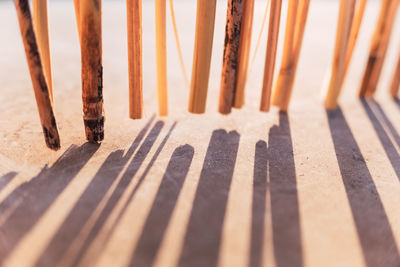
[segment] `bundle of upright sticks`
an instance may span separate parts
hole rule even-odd
[[[271,0],[269,11],[269,18],[265,65],[260,104],[260,111],[269,112],[271,104],[276,106],[282,111],[287,111],[293,87],[309,10],[310,0],[288,0],[285,34],[281,66],[272,92],[282,9],[282,0]],[[33,0],[33,19],[32,19],[28,0],[14,0],[33,87],[46,143],[49,148],[56,150],[60,148],[60,140],[55,117],[47,10],[47,0]],[[76,18],[81,50],[83,118],[86,137],[89,142],[101,142],[104,137],[103,84],[102,53],[101,0],[74,0]],[[220,91],[219,112],[223,114],[229,114],[233,108],[240,108],[244,105],[246,81],[247,81],[254,9],[254,0],[228,0],[225,39]],[[366,0],[340,0],[334,53],[329,85],[324,102],[326,109],[337,109],[338,100],[354,50],[364,14]],[[204,113],[206,109],[207,92],[209,79],[217,0],[197,0],[197,12],[192,74],[190,85],[189,113]],[[142,57],[142,0],[126,0],[129,79],[129,116],[133,119],[143,118],[143,80]],[[359,92],[360,98],[373,96],[379,80],[389,43],[400,0],[382,0],[377,25],[372,37],[369,56]],[[159,113],[162,117],[168,114],[167,81],[166,22],[166,0],[155,0],[157,84]],[[400,82],[400,51],[390,87],[390,95],[394,98],[398,98]],[[171,15],[182,69],[187,83],[187,79],[178,37],[172,0],[170,0]]]

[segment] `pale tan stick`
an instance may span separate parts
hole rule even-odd
[[[178,32],[177,27],[174,9],[173,2],[173,0],[169,0],[169,2],[171,17],[174,33],[176,44],[178,52],[179,59],[181,68],[184,78],[186,87],[190,88],[189,87],[189,81],[184,63],[182,51],[181,46],[179,40]]]
[[[387,49],[389,44],[391,33],[396,15],[397,8],[399,4],[400,0],[383,0],[382,2],[379,19],[374,34],[372,38],[370,49],[370,53],[366,68],[359,93],[359,97],[372,97],[375,91],[377,86],[384,61]]]
[[[89,142],[99,142],[103,140],[104,136],[103,94],[103,79],[102,56],[102,42],[101,19],[101,0],[85,0],[80,2],[80,27],[82,74],[82,88],[83,110],[83,115],[86,137]]]
[[[34,29],[37,41],[42,64],[44,71],[46,82],[48,86],[51,100],[54,104],[52,75],[51,66],[50,47],[49,40],[48,21],[47,0],[33,0],[33,19]]]
[[[60,140],[55,118],[52,102],[50,98],[50,93],[46,81],[36,40],[28,0],[16,0],[14,1],[17,13],[22,38],[33,87],[40,118],[45,139],[46,145],[50,148],[56,150],[60,148]]]
[[[299,0],[289,0],[286,26],[282,61],[278,77],[276,82],[274,91],[272,97],[272,105],[280,106],[283,101],[284,95],[287,94],[287,89],[290,77],[292,70],[292,65],[294,41],[296,25],[296,19]]]
[[[238,65],[235,91],[233,103],[233,107],[237,108],[241,108],[243,106],[244,102],[245,87],[247,79],[250,53],[251,42],[252,34],[252,30],[254,11],[254,0],[245,0],[244,2],[243,11],[240,42],[238,56]]]
[[[266,19],[267,18],[270,4],[270,2],[272,1],[268,0],[266,6],[264,13],[260,30],[258,35],[256,44],[251,61],[250,62],[250,72],[251,74],[251,69],[254,64],[258,51],[261,41],[262,35],[264,31]]]
[[[272,88],[273,76],[275,67],[276,55],[278,40],[280,22],[282,0],[275,0],[277,1],[272,1],[271,8],[267,46],[266,56],[264,70],[264,75],[260,108],[261,112],[262,111],[268,112],[270,108],[271,88]]]
[[[390,91],[391,96],[394,98],[398,97],[399,92],[400,88],[400,52],[399,54],[398,61],[394,73],[391,84]]]
[[[157,89],[158,95],[159,113],[162,117],[168,115],[168,106],[167,83],[167,64],[166,41],[166,0],[156,0],[155,5],[155,15],[156,23],[155,21],[156,29],[156,52],[157,74]]]
[[[80,0],[74,0],[75,15],[76,19],[77,26],[78,32],[79,37],[80,35]]]
[[[198,0],[197,3],[196,28],[194,53],[193,58],[193,62],[189,103],[189,112],[196,113],[205,113],[208,86],[210,69],[213,39],[216,7],[216,0]]]
[[[227,16],[225,38],[225,44],[224,49],[222,73],[221,82],[219,104],[219,112],[223,114],[229,114],[231,111],[235,90],[236,78],[238,62],[238,53],[240,41],[242,17],[243,11],[243,0],[228,0]]]
[[[127,20],[128,58],[129,80],[129,117],[133,119],[139,119],[143,117],[143,112],[142,73],[142,0],[127,0]]]
[[[340,3],[339,15],[337,27],[335,48],[334,57],[332,64],[332,67],[330,81],[326,97],[325,98],[325,107],[328,109],[337,109],[337,100],[339,96],[343,79],[344,74],[346,65],[346,53],[348,50],[351,26],[353,19],[354,12],[355,6],[355,0],[341,0]]]

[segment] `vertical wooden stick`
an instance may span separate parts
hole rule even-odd
[[[129,80],[129,116],[133,119],[140,119],[143,115],[143,105],[142,82],[142,0],[127,0],[127,20],[128,58]]]
[[[291,95],[293,88],[294,82],[296,75],[299,58],[302,45],[307,18],[310,0],[302,0],[299,7],[296,24],[295,36],[294,41],[292,65],[288,81],[287,88],[287,92],[284,96],[283,101],[280,106],[280,111],[287,111],[289,104]]]
[[[99,142],[103,140],[104,136],[103,94],[103,79],[102,56],[102,43],[101,20],[101,0],[85,0],[80,2],[81,57],[82,65],[82,88],[83,110],[83,118],[85,127],[86,137],[89,142]]]
[[[298,10],[299,0],[289,0],[287,17],[285,35],[283,53],[282,57],[282,61],[279,74],[275,85],[275,89],[272,96],[272,105],[280,106],[283,101],[284,94],[287,94],[287,89],[290,77],[292,70],[292,56],[294,44],[294,39],[296,24],[297,8]]]
[[[226,23],[225,42],[221,82],[219,105],[219,112],[223,114],[227,114],[231,112],[235,90],[236,78],[238,62],[238,53],[240,41],[241,29],[243,6],[243,0],[228,0],[227,19]]]
[[[60,140],[55,118],[52,102],[50,98],[50,93],[46,81],[36,40],[28,0],[16,0],[14,1],[18,17],[19,24],[24,47],[33,87],[40,118],[45,139],[46,145],[50,148],[56,150],[60,148]]]
[[[344,74],[346,65],[346,58],[348,49],[350,33],[351,25],[353,20],[352,18],[354,14],[355,4],[355,0],[341,0],[337,28],[334,58],[332,65],[332,68],[329,86],[325,100],[325,107],[328,109],[337,109],[337,100],[339,96],[343,79]]]
[[[370,49],[370,53],[366,68],[364,74],[361,87],[359,91],[359,97],[372,97],[376,89],[379,79],[380,75],[383,65],[386,53],[389,43],[398,5],[400,1],[398,0],[383,0],[377,25],[374,34],[372,38]]]
[[[299,0],[289,0],[289,4],[287,18],[286,26],[285,39],[283,50],[282,62],[278,77],[276,83],[274,93],[272,97],[272,104],[278,106],[282,107],[283,103],[287,97],[288,94],[290,94],[291,88],[290,87],[294,64],[293,59],[293,55],[295,42],[296,20],[298,10]]]
[[[399,92],[400,88],[400,52],[399,54],[397,64],[394,73],[391,84],[390,91],[391,96],[394,98],[398,97]]]
[[[47,0],[33,0],[33,21],[34,29],[38,45],[39,52],[41,59],[44,71],[46,82],[48,86],[51,100],[54,104],[52,75],[51,66],[50,47],[49,40],[48,21]]]
[[[265,64],[264,71],[264,75],[261,100],[260,106],[260,110],[263,111],[268,112],[270,108],[271,88],[272,88],[273,76],[275,67],[276,55],[278,40],[279,31],[280,23],[281,10],[282,0],[275,0],[277,1],[272,1],[271,6],[269,25],[268,37]]]
[[[348,48],[346,54],[345,74],[347,73],[347,69],[350,63],[352,56],[356,43],[359,32],[364,14],[366,5],[366,0],[358,0],[357,6],[354,18],[352,22],[352,23],[349,40]]]
[[[191,82],[191,87],[189,101],[189,112],[196,113],[204,113],[205,111],[208,86],[212,49],[214,29],[216,5],[216,0],[198,0],[197,3],[196,28],[194,53]]]
[[[293,86],[299,57],[307,18],[310,0],[300,0],[300,2],[295,0],[289,1],[289,6],[287,22],[283,55],[281,68],[277,80],[272,100],[272,104],[280,107],[280,111],[287,111]]]
[[[74,0],[75,15],[76,19],[77,26],[78,32],[79,37],[80,35],[80,0]]]
[[[241,108],[244,104],[245,87],[247,79],[249,61],[251,44],[252,32],[253,21],[254,11],[254,0],[245,0],[243,6],[243,12],[241,30],[240,42],[238,54],[238,64],[235,91],[233,103],[233,107],[237,108]]]
[[[167,86],[167,72],[166,36],[166,0],[156,0],[155,6],[156,28],[156,52],[157,74],[157,88],[158,92],[159,112],[162,117],[168,115],[168,109]]]

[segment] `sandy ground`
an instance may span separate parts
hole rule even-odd
[[[400,104],[388,98],[387,93],[400,42],[400,15],[397,19],[389,52],[375,101],[360,102],[356,97],[367,56],[369,42],[379,8],[377,0],[369,2],[353,61],[340,99],[341,109],[327,113],[321,104],[321,91],[325,83],[333,50],[338,1],[312,1],[296,83],[289,114],[280,114],[275,110],[267,114],[258,112],[266,39],[265,35],[249,77],[245,107],[227,116],[217,114],[226,9],[226,0],[218,3],[210,84],[206,115],[187,114],[188,93],[180,69],[170,24],[168,20],[168,76],[170,116],[166,118],[157,117],[155,78],[154,11],[153,0],[144,2],[144,85],[145,119],[135,122],[128,118],[128,90],[125,12],[125,3],[116,1],[103,4],[104,70],[104,90],[106,121],[104,142],[99,146],[85,143],[80,92],[80,55],[72,1],[50,2],[51,43],[57,120],[62,140],[62,149],[54,153],[45,147],[14,9],[11,2],[0,2],[0,89],[0,265],[9,266],[332,266],[400,266]],[[186,66],[190,74],[195,22],[195,1],[176,1],[176,13]],[[257,0],[253,39],[257,38],[266,2]],[[282,37],[279,44],[278,67],[282,46]]]

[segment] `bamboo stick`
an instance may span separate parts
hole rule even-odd
[[[37,44],[32,21],[28,0],[16,0],[14,1],[17,13],[20,29],[25,51],[26,56],[31,78],[35,96],[46,144],[50,148],[57,151],[60,147],[60,140],[49,90],[45,77]]]
[[[204,113],[205,111],[208,86],[212,49],[214,29],[216,5],[216,0],[198,0],[197,3],[196,28],[192,73],[190,94],[189,101],[189,112],[196,113]]]
[[[390,91],[391,96],[394,98],[398,97],[399,92],[400,88],[400,52],[399,54],[397,64],[395,69],[391,84]]]
[[[264,70],[264,75],[260,108],[261,112],[262,111],[268,112],[270,108],[271,88],[272,88],[273,77],[275,65],[278,40],[280,22],[282,0],[275,0],[277,1],[272,1],[271,6],[269,25],[268,37],[267,46],[266,56]]]
[[[294,44],[294,39],[296,24],[297,8],[298,10],[299,0],[289,0],[287,17],[285,35],[283,53],[282,57],[282,61],[279,73],[277,79],[272,97],[272,105],[280,106],[283,100],[284,95],[287,94],[287,89],[292,69],[292,56]]]
[[[86,137],[89,142],[99,142],[103,140],[104,136],[103,94],[103,79],[102,56],[102,43],[101,20],[101,0],[87,0],[83,1],[80,1],[80,27],[82,74],[82,88],[83,110],[83,115]]]
[[[143,117],[143,112],[142,73],[142,0],[127,0],[127,23],[128,55],[129,83],[129,116],[133,119],[139,119]]]
[[[325,107],[328,109],[337,109],[337,100],[339,96],[346,66],[346,59],[347,53],[349,46],[349,42],[351,26],[353,20],[355,5],[355,0],[340,0],[340,6],[339,15],[337,27],[335,49],[329,86],[325,100]]]
[[[244,104],[245,85],[247,80],[249,60],[251,44],[252,32],[253,19],[254,13],[254,0],[245,0],[243,6],[243,13],[242,18],[241,33],[240,42],[238,54],[238,64],[235,91],[233,103],[233,107],[237,108],[241,108]]]
[[[307,18],[310,0],[300,0],[300,2],[295,0],[289,1],[289,6],[285,38],[284,48],[281,67],[277,80],[272,98],[272,104],[280,107],[280,111],[287,111],[294,82],[299,57]]]
[[[74,0],[74,5],[76,21],[77,25],[78,34],[80,37],[80,0]]]
[[[359,97],[372,97],[375,91],[377,86],[384,61],[387,49],[389,44],[391,33],[396,15],[396,13],[400,0],[383,0],[381,6],[380,14],[376,28],[372,38],[369,57],[359,92]]]
[[[224,50],[221,83],[219,105],[219,112],[223,114],[227,114],[231,112],[235,90],[236,78],[238,62],[238,53],[240,41],[242,17],[243,11],[243,1],[239,0],[228,0],[227,16],[225,38],[225,45]]]
[[[49,41],[48,18],[47,4],[47,0],[33,0],[33,24],[39,51],[46,81],[49,90],[51,102],[54,103],[53,89],[52,74],[51,67],[50,46]]]
[[[174,9],[173,2],[173,0],[169,0],[169,2],[171,17],[173,28],[176,44],[178,52],[179,59],[181,68],[184,78],[186,87],[190,88],[188,76],[187,75],[185,66],[183,58],[182,50],[180,45],[177,27]]]
[[[166,36],[166,0],[156,0],[155,6],[156,30],[156,52],[157,74],[157,86],[159,109],[159,113],[162,117],[168,115],[168,109],[167,86],[167,71]]]
[[[355,14],[352,23],[349,40],[348,48],[346,54],[345,75],[347,72],[347,70],[349,66],[352,56],[357,40],[357,39],[361,25],[365,10],[366,4],[366,0],[358,0],[357,2],[357,6]],[[345,78],[344,76],[343,79]]]

